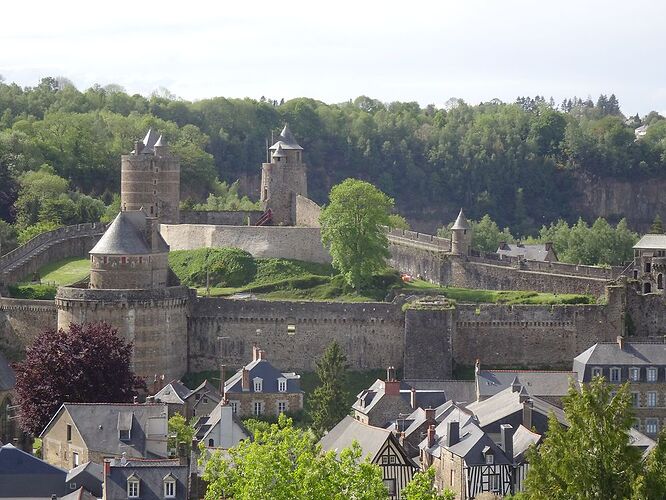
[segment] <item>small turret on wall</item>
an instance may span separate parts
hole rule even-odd
[[[452,253],[457,255],[466,256],[470,254],[471,250],[472,232],[471,227],[463,212],[462,207],[454,224],[451,229],[451,249]]]
[[[296,225],[296,196],[300,195],[307,198],[307,181],[306,166],[302,158],[303,149],[297,142],[288,125],[286,123],[278,139],[269,149],[269,155],[270,161],[262,165],[261,195],[262,210],[266,211],[270,209],[272,214],[272,224],[277,225]]]
[[[163,136],[150,129],[142,141],[136,141],[134,150],[130,154],[121,156],[121,211],[136,211],[144,208],[149,217],[158,217],[160,222],[174,224],[179,222],[180,186],[180,162],[178,158],[170,153],[167,143]]]

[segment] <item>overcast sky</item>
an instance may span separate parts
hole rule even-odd
[[[0,36],[0,73],[6,81],[32,86],[43,76],[66,76],[81,90],[95,84],[119,83],[129,92],[147,95],[160,86],[189,101],[214,96],[287,99],[304,96],[337,103],[363,94],[384,101],[402,100],[442,106],[452,96],[473,103],[498,98],[508,102],[523,94],[553,96],[558,103],[565,97],[616,93],[625,114],[646,113],[654,109],[666,114],[666,34],[666,2],[655,0],[557,0],[362,1],[339,0],[335,2],[273,0],[269,2],[226,0],[216,2],[178,1],[151,2],[25,1],[3,3]]]

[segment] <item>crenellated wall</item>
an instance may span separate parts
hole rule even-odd
[[[180,224],[187,224],[227,225],[238,226],[254,225],[263,213],[261,210],[227,211],[198,211],[190,210],[190,211],[180,211]]]
[[[27,348],[41,331],[49,328],[54,329],[57,325],[57,313],[54,301],[18,299],[0,297],[0,350],[11,360],[17,360],[22,358]]]

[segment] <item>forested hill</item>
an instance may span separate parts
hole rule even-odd
[[[454,100],[444,109],[409,102],[383,103],[364,96],[343,104],[326,104],[306,97],[288,101],[215,98],[192,102],[180,100],[163,93],[149,98],[127,94],[117,85],[97,86],[81,92],[65,80],[46,78],[35,88],[23,88],[13,84],[0,84],[0,217],[9,220],[20,176],[46,165],[69,182],[68,189],[103,199],[108,204],[119,189],[120,155],[132,150],[134,140],[141,137],[150,125],[165,133],[174,151],[182,157],[184,195],[200,201],[212,190],[216,176],[223,180],[244,179],[240,186],[255,186],[271,131],[277,132],[286,120],[305,149],[309,172],[310,197],[322,204],[331,186],[346,177],[367,179],[395,198],[399,210],[415,220],[436,212],[436,219],[462,205],[473,219],[488,213],[502,226],[510,226],[515,234],[527,234],[560,217],[575,219],[574,205],[580,209],[579,174],[592,175],[604,182],[637,181],[662,177],[666,168],[666,120],[654,111],[645,117],[623,117],[616,96],[600,96],[596,102],[574,98],[558,105],[541,98],[519,98],[513,104],[494,101],[473,106]],[[646,135],[636,141],[634,128],[648,124]]]

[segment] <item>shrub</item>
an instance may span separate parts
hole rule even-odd
[[[226,248],[212,249],[205,248],[191,251],[174,251],[169,253],[169,262],[172,269],[184,285],[199,287],[206,286],[208,277],[210,286],[231,287],[243,286],[253,280],[257,270],[257,265],[252,255],[243,250],[235,248]]]
[[[15,298],[41,300],[53,300],[57,291],[57,287],[49,285],[10,285],[9,288],[10,295]]]

